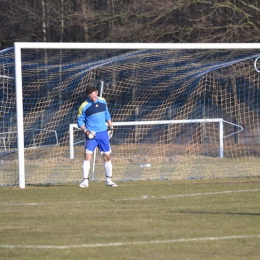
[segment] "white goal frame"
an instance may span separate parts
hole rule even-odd
[[[22,61],[21,63],[22,54],[21,56],[22,49],[130,49],[134,50],[143,49],[202,49],[260,49],[260,43],[80,43],[38,42],[14,42],[15,60],[15,73],[16,95],[17,120],[18,156],[18,170],[19,188],[25,188],[25,174],[24,145],[23,103],[22,80]]]
[[[224,158],[224,139],[231,136],[243,131],[243,127],[239,125],[226,121],[221,118],[213,118],[211,119],[197,119],[175,120],[170,120],[148,121],[140,121],[118,122],[113,122],[114,127],[115,126],[128,126],[133,125],[131,126],[150,125],[172,124],[181,124],[202,123],[218,123],[219,125],[219,156],[220,158]],[[74,129],[79,129],[77,124],[70,124],[69,127],[69,133],[70,139],[69,143],[70,149],[70,159],[74,159],[74,144],[75,146],[74,139]],[[230,124],[235,126],[239,128],[239,130],[230,134],[225,136],[224,133],[224,123]]]

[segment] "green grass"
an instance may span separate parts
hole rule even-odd
[[[117,188],[105,187],[103,182],[92,183],[88,189],[81,189],[75,184],[51,186],[28,186],[24,189],[6,187],[0,189],[0,259],[98,259],[201,259],[260,259],[260,178],[247,178],[245,179],[231,179],[184,181],[149,181],[121,182]]]

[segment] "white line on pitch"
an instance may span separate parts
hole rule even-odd
[[[63,202],[43,203],[0,203],[0,206],[34,206],[53,205],[76,204],[91,203],[109,202],[130,201],[138,200],[151,199],[156,199],[175,198],[186,197],[201,196],[214,195],[218,195],[236,193],[255,192],[259,192],[260,190],[260,189],[255,189],[253,190],[239,190],[227,191],[211,192],[201,193],[185,194],[181,194],[165,196],[144,196],[137,198],[127,198],[107,200],[100,200],[80,201]]]
[[[59,246],[49,245],[10,245],[6,244],[0,245],[0,248],[15,248],[36,249],[63,249],[84,248],[106,247],[132,246],[139,245],[159,244],[170,243],[196,242],[205,241],[231,240],[234,239],[245,239],[256,238],[260,238],[260,234],[255,234],[257,235],[249,235],[231,236],[215,237],[193,238],[189,238],[166,240],[141,241],[131,242],[126,242],[104,243],[91,244],[71,245],[63,245]]]

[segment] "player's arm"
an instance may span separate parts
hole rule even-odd
[[[84,131],[86,129],[85,124],[85,118],[84,109],[87,104],[87,102],[83,102],[79,108],[78,111],[77,117],[76,120],[77,118],[77,123],[78,127]]]
[[[109,128],[113,128],[112,121],[111,120],[107,120],[108,129]]]
[[[85,106],[89,103],[85,102],[79,107],[77,118],[77,122],[78,126],[86,135],[88,139],[92,139],[95,138],[96,133],[93,131],[91,131],[86,128],[85,121],[85,119],[86,121],[85,116],[84,110]]]

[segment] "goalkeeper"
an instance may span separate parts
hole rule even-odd
[[[83,102],[79,108],[77,118],[77,123],[80,128],[84,131],[85,135],[85,140],[84,147],[85,151],[83,165],[83,182],[78,186],[82,188],[87,188],[89,185],[89,180],[90,162],[92,158],[93,153],[96,147],[100,150],[102,157],[104,161],[104,166],[106,177],[106,186],[110,186],[114,187],[118,186],[112,180],[112,165],[110,156],[111,152],[109,137],[112,137],[113,132],[113,128],[110,114],[107,105],[105,98],[98,97],[98,91],[94,86],[89,86],[86,90],[87,99]]]

